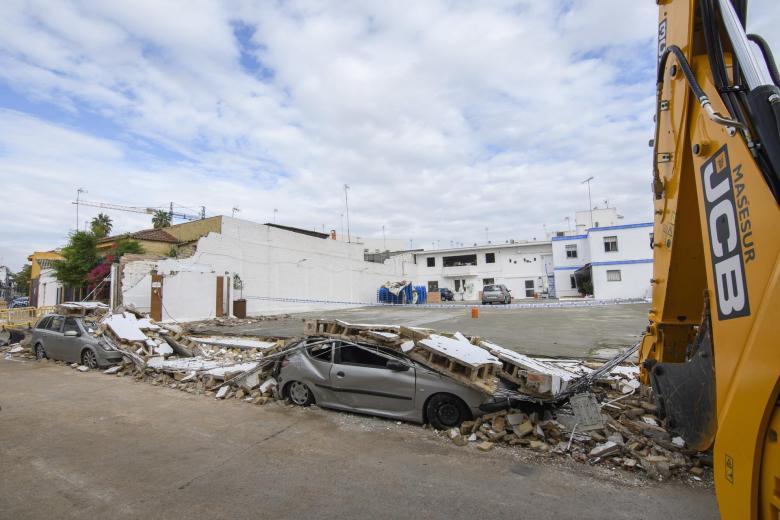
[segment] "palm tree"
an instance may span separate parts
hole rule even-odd
[[[91,230],[94,235],[99,238],[105,237],[109,235],[113,227],[112,219],[107,215],[100,212],[97,216],[92,219],[91,224]]]
[[[152,222],[155,229],[167,227],[171,225],[171,214],[163,210],[156,210],[153,215]]]

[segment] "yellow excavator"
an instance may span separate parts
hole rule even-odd
[[[640,350],[642,380],[651,386],[668,427],[683,437],[691,447],[701,450],[713,449],[713,468],[718,505],[723,519],[780,519],[780,402],[780,179],[780,76],[767,43],[759,36],[745,33],[747,0],[656,0],[659,8],[656,121],[652,188],[654,199],[652,306]]]

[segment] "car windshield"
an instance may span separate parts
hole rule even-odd
[[[499,290],[497,286],[493,285],[486,285],[483,290],[486,291],[497,291]]]

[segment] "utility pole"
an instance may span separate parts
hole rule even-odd
[[[588,196],[590,216],[590,226],[592,229],[593,225],[593,216],[592,214],[593,210],[591,198],[591,194],[590,183],[594,178],[595,177],[591,176],[584,181],[583,180],[581,184],[587,184],[588,192]]]
[[[382,225],[383,243],[383,251],[386,251],[387,249],[386,244],[385,225]]]
[[[349,186],[348,184],[344,184],[345,198],[346,212],[347,234],[348,238],[348,242],[351,243],[350,227],[349,220],[348,194]]]
[[[339,239],[343,240],[344,232],[344,215],[342,212],[340,215],[340,235]]]
[[[87,190],[86,190],[82,188],[77,188],[77,196],[75,204],[76,204],[76,231],[78,231],[79,227],[79,209],[80,195],[83,193],[87,193]]]

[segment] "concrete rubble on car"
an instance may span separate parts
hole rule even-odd
[[[442,433],[457,446],[472,446],[483,452],[514,446],[524,447],[543,457],[568,457],[580,462],[644,473],[660,481],[676,475],[700,481],[708,474],[712,455],[688,449],[683,439],[668,432],[648,389],[639,385],[639,367],[621,359],[605,362],[533,357],[517,353],[478,337],[396,325],[352,324],[338,320],[305,320],[303,336],[328,337],[398,350],[433,370],[490,395],[523,397],[516,401],[507,401],[512,408],[489,413]],[[276,382],[271,373],[275,361],[302,339],[215,334],[208,323],[175,325],[155,322],[130,307],[111,313],[89,311],[96,335],[124,354],[123,364],[104,369],[103,374],[125,377],[222,400],[233,399],[260,405],[275,399]],[[0,352],[6,357],[35,358],[22,344],[0,345]],[[90,370],[75,363],[68,366],[80,371]]]

